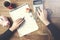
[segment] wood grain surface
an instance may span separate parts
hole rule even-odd
[[[36,31],[24,36],[25,37],[19,37],[17,30],[14,34],[10,39],[11,40],[51,40],[51,35],[47,27],[38,19],[37,18],[37,23],[39,27],[39,30]],[[0,0],[0,15],[4,15],[5,16],[10,17],[9,13],[9,9],[5,7],[4,8],[3,2],[4,4],[4,0]],[[32,1],[34,0],[11,0],[12,3],[16,3],[18,6],[24,4],[24,3],[28,3],[31,9],[33,10],[32,4],[33,2]],[[4,33],[8,28],[6,27],[2,28],[4,27],[0,26],[0,34]]]

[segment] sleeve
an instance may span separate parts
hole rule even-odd
[[[54,24],[50,24],[47,26],[50,31],[51,31],[52,35],[54,38],[54,40],[60,40],[60,31]]]
[[[5,33],[0,36],[0,40],[7,40],[12,36],[13,32],[8,29]]]

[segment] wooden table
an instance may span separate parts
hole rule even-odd
[[[37,23],[39,27],[39,30],[36,31],[24,36],[25,37],[19,37],[18,32],[15,32],[15,33],[11,38],[10,40],[52,40],[50,39],[50,35],[49,31],[45,25],[38,19],[37,18]],[[0,0],[0,15],[4,15],[5,16],[10,17],[9,13],[9,9],[5,8],[3,5],[4,0]],[[24,4],[24,3],[28,3],[31,9],[33,9],[32,4],[33,4],[32,0],[11,0],[12,3],[15,3],[19,5],[17,6]],[[1,25],[0,27],[0,34],[4,33],[8,28],[5,27],[4,29]]]

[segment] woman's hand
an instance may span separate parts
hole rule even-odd
[[[11,28],[8,28],[12,31],[13,31],[17,29],[24,21],[24,17],[23,19],[21,18],[13,22],[13,24]]]
[[[46,26],[49,25],[49,22],[47,18],[47,12],[44,8],[44,10],[42,9],[38,9],[37,15],[39,18]],[[43,11],[42,12],[42,10],[43,10]]]

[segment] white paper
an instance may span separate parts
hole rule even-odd
[[[12,11],[9,13],[11,17],[13,20],[14,21],[18,19],[19,18],[23,18],[24,16],[25,22],[18,30],[17,30],[19,34],[20,38],[21,37],[28,34],[37,30],[38,30],[38,27],[36,22],[33,17],[32,13],[26,13],[26,8],[28,8],[30,7],[26,4],[20,7],[17,7],[19,8]]]

